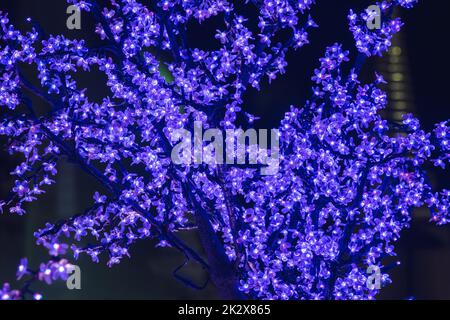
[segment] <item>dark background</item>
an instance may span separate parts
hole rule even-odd
[[[425,128],[430,129],[434,123],[450,118],[450,111],[448,97],[450,68],[448,46],[450,28],[448,22],[449,2],[440,0],[422,0],[419,6],[410,11],[401,11],[407,25],[395,44],[402,48],[401,69],[405,76],[406,95],[409,111],[414,112],[422,121]],[[155,249],[152,242],[141,242],[130,251],[133,258],[110,270],[102,264],[96,265],[82,258],[78,263],[82,270],[82,291],[68,291],[61,283],[45,290],[47,298],[64,299],[198,299],[218,297],[214,289],[210,287],[202,291],[195,291],[184,286],[174,279],[171,272],[183,261],[178,253],[167,249]],[[363,8],[369,5],[369,1],[353,0],[323,0],[312,10],[311,15],[320,26],[310,34],[311,44],[298,52],[289,54],[287,73],[269,86],[264,85],[260,92],[253,90],[246,95],[246,109],[264,118],[259,126],[269,128],[275,126],[291,105],[301,106],[310,95],[310,77],[326,47],[336,42],[342,42],[347,49],[354,50],[353,39],[347,28],[346,16],[350,8]],[[30,207],[30,215],[26,217],[12,217],[6,214],[0,216],[0,283],[12,280],[20,257],[27,256],[35,264],[45,260],[45,252],[34,244],[33,231],[49,222],[81,212],[90,199],[95,186],[89,178],[70,164],[59,166],[58,183],[41,200]],[[429,224],[426,212],[419,210],[415,213],[411,229],[403,233],[397,249],[402,265],[391,272],[394,283],[384,290],[380,298],[389,299],[404,299],[410,297],[421,299],[450,299],[450,229]],[[82,31],[67,31],[66,26],[66,2],[62,0],[0,0],[0,10],[9,12],[9,17],[15,25],[25,29],[24,19],[29,16],[40,22],[47,32],[53,34],[63,34],[71,38],[84,38],[93,43],[97,42],[90,17],[82,15]],[[217,26],[213,24],[193,25],[189,40],[192,46],[208,49]],[[0,198],[4,198],[12,183],[8,174],[16,162],[0,150]],[[85,84],[91,97],[101,97],[104,89],[97,75],[93,73],[84,76]],[[363,70],[364,77],[370,79],[375,69],[389,71],[389,58],[368,60]],[[449,172],[431,170],[430,175],[437,187],[450,186]],[[184,271],[200,282],[204,276],[193,265]],[[195,235],[186,235],[189,241],[196,243]],[[395,116],[393,111],[386,116]]]

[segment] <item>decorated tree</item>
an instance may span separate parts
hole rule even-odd
[[[349,13],[348,21],[359,55],[348,68],[350,53],[340,44],[330,45],[320,60],[312,78],[313,86],[310,99],[304,106],[291,108],[276,130],[279,148],[258,153],[258,164],[224,164],[211,149],[211,142],[200,141],[200,153],[211,153],[209,161],[173,162],[173,151],[180,138],[177,134],[181,129],[193,131],[196,124],[225,131],[252,128],[259,118],[245,112],[244,93],[282,75],[287,67],[286,54],[307,45],[309,32],[318,26],[308,14],[315,0],[249,0],[239,4],[224,0],[157,0],[142,4],[136,0],[111,0],[104,5],[95,0],[68,0],[97,21],[96,31],[102,42],[100,47],[90,47],[84,42],[46,34],[32,19],[28,32],[17,31],[10,23],[6,13],[0,13],[0,135],[7,138],[6,150],[12,155],[19,155],[21,161],[11,173],[15,181],[8,198],[0,201],[0,212],[25,216],[27,203],[37,200],[56,179],[58,163],[72,161],[104,187],[95,193],[91,207],[67,220],[49,223],[35,233],[37,243],[48,249],[51,259],[34,272],[23,259],[16,276],[26,279],[23,289],[13,290],[6,283],[0,293],[2,299],[43,298],[31,289],[34,281],[51,282],[69,277],[73,259],[84,253],[97,263],[105,257],[111,267],[129,255],[130,245],[145,239],[156,239],[159,247],[174,247],[185,257],[186,263],[199,263],[224,298],[245,299],[373,299],[384,285],[390,282],[387,272],[392,266],[386,259],[395,255],[394,245],[403,229],[408,228],[413,209],[425,206],[429,208],[431,220],[438,224],[447,224],[450,190],[434,191],[423,168],[429,163],[444,169],[449,160],[450,122],[439,123],[431,133],[424,132],[412,114],[399,123],[384,120],[380,112],[387,106],[387,95],[380,88],[384,78],[375,74],[373,83],[360,83],[359,72],[366,58],[384,53],[390,48],[392,38],[402,28],[402,20],[393,16],[394,9],[410,9],[418,0],[384,0],[377,4],[381,14],[381,28],[369,28],[375,13],[369,10]],[[208,51],[190,46],[186,36],[191,22],[204,22],[214,17],[221,19],[221,24],[215,35],[216,48]],[[91,101],[87,88],[80,86],[77,74],[91,70],[103,72],[109,92],[100,102]],[[179,231],[197,232],[205,254],[195,251],[179,237]],[[24,76],[23,66],[35,68],[40,85]],[[369,269],[380,271],[380,286],[371,286]],[[263,172],[269,158],[276,163],[276,170],[269,174]],[[257,8],[257,21],[245,16],[246,7]],[[48,108],[38,111],[31,101],[38,97]],[[177,273],[182,266],[175,271],[176,278],[191,286],[197,286]],[[231,151],[240,153],[232,136]],[[183,154],[191,158],[197,157],[195,151]],[[242,151],[251,153],[254,144]]]

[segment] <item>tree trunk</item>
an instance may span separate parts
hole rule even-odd
[[[200,208],[201,213],[196,213],[196,218],[201,242],[207,256],[207,258],[210,268],[209,272],[212,281],[219,291],[221,298],[228,300],[245,300],[246,298],[244,294],[238,290],[239,280],[235,270],[235,266],[231,263],[226,254],[222,243],[213,229],[204,211]]]

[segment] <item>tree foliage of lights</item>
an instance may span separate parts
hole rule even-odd
[[[378,3],[384,19],[380,30],[368,30],[367,23],[371,13],[351,11],[347,18],[359,56],[350,73],[344,71],[351,54],[339,44],[329,45],[313,76],[311,98],[304,106],[291,108],[280,124],[280,167],[277,175],[264,176],[253,166],[201,165],[174,165],[170,159],[175,129],[192,128],[194,121],[201,121],[205,128],[237,129],[251,127],[259,118],[245,112],[244,94],[251,88],[260,89],[261,83],[282,76],[287,67],[286,54],[308,44],[309,33],[318,26],[308,14],[315,0],[248,0],[239,5],[258,9],[258,21],[252,21],[229,0],[157,0],[143,4],[136,0],[110,0],[103,6],[95,0],[67,0],[97,21],[96,30],[103,46],[89,47],[84,40],[71,40],[63,36],[46,35],[31,18],[29,32],[18,31],[10,23],[6,13],[0,13],[0,135],[7,138],[7,151],[22,160],[11,173],[15,181],[8,198],[0,201],[1,213],[26,215],[26,203],[34,201],[56,182],[58,165],[64,161],[72,161],[104,187],[93,195],[92,206],[66,220],[48,224],[34,234],[38,244],[48,248],[51,259],[34,271],[23,258],[16,276],[26,279],[23,289],[14,290],[6,283],[0,291],[0,299],[43,298],[30,287],[34,281],[51,282],[67,278],[71,259],[86,253],[97,263],[105,256],[110,267],[129,256],[129,247],[143,239],[156,239],[159,247],[179,249],[189,263],[197,263],[205,270],[224,298],[269,299],[374,299],[380,289],[367,287],[367,267],[378,266],[382,272],[382,286],[389,283],[387,257],[395,256],[394,245],[403,230],[408,227],[413,209],[425,206],[430,209],[430,219],[438,224],[446,224],[448,220],[450,190],[433,191],[424,170],[428,162],[444,169],[450,158],[450,122],[439,123],[431,133],[424,132],[411,114],[398,123],[387,121],[379,114],[387,105],[387,96],[379,87],[385,81],[377,74],[373,83],[361,83],[358,76],[364,58],[383,54],[389,49],[392,37],[402,28],[402,21],[391,14],[395,8],[412,8],[418,0],[386,0]],[[221,25],[215,34],[216,49],[208,51],[190,47],[186,35],[191,23],[204,23],[213,17],[222,19]],[[109,92],[100,102],[93,102],[88,94],[96,89],[80,87],[77,75],[92,70],[103,73]],[[186,230],[199,233],[205,254],[199,254],[180,238],[178,232]],[[38,79],[28,80],[21,69],[25,66],[35,69]],[[32,98],[45,101],[46,111],[36,110]],[[198,286],[178,274],[180,267],[173,274],[189,286]],[[161,74],[162,65],[171,73],[171,80]],[[290,35],[280,41],[279,33]]]

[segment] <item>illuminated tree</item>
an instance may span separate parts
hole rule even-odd
[[[434,192],[423,170],[427,162],[445,168],[449,158],[449,122],[440,123],[430,134],[421,130],[418,120],[408,115],[401,124],[388,122],[380,114],[387,104],[386,94],[378,87],[385,81],[377,74],[373,83],[363,84],[357,79],[364,58],[387,52],[392,38],[402,27],[401,19],[391,17],[394,7],[411,8],[417,0],[382,1],[378,5],[383,17],[381,29],[369,30],[368,23],[374,17],[372,12],[350,13],[348,19],[359,55],[349,74],[342,68],[349,60],[349,53],[339,43],[329,46],[314,73],[311,99],[301,108],[292,107],[279,126],[279,170],[272,175],[262,175],[258,166],[208,164],[176,165],[171,161],[171,152],[177,140],[173,133],[180,129],[192,130],[194,122],[199,121],[205,128],[246,129],[259,119],[245,112],[244,92],[282,75],[287,67],[286,53],[308,45],[308,33],[318,25],[307,14],[314,0],[250,0],[240,5],[258,8],[258,21],[252,21],[226,0],[175,0],[153,1],[147,6],[133,0],[112,0],[103,8],[94,0],[69,1],[97,20],[96,32],[102,40],[102,47],[91,48],[82,40],[70,40],[62,36],[48,36],[36,27],[24,34],[10,25],[6,14],[0,14],[0,75],[0,135],[8,137],[7,151],[22,155],[22,161],[12,173],[16,179],[9,198],[0,202],[0,212],[22,215],[26,213],[24,205],[37,199],[54,180],[60,161],[75,162],[108,192],[95,193],[91,207],[67,220],[47,225],[35,233],[37,243],[46,247],[53,258],[34,273],[23,259],[17,277],[30,279],[22,290],[12,290],[6,284],[0,292],[3,299],[42,298],[41,294],[32,292],[29,287],[34,280],[51,281],[67,278],[70,268],[68,248],[75,258],[86,253],[96,263],[105,255],[111,267],[129,255],[128,248],[141,239],[157,239],[160,247],[177,248],[187,260],[203,267],[224,298],[277,299],[373,299],[381,288],[368,286],[368,267],[379,268],[382,286],[390,282],[385,257],[395,255],[394,245],[402,230],[408,227],[413,209],[426,205],[430,210],[432,220],[439,224],[447,224],[450,190]],[[186,35],[190,21],[204,22],[214,16],[224,21],[215,36],[217,48],[209,51],[189,47]],[[87,89],[80,87],[76,74],[96,69],[104,74],[109,93],[100,103],[90,101]],[[176,236],[182,229],[199,233],[205,254],[204,258]],[[36,68],[40,86],[26,79],[21,69],[24,64]],[[41,98],[49,108],[44,112],[36,112],[30,97]],[[191,286],[196,286],[178,274],[178,279]],[[171,78],[162,76],[162,68],[168,69]]]

